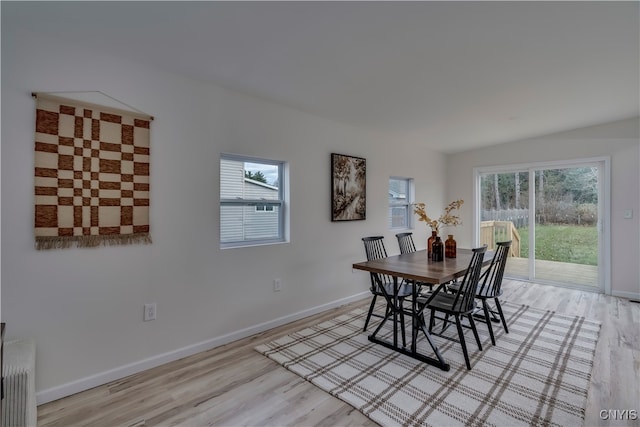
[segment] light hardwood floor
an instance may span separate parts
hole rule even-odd
[[[236,426],[243,425],[266,426],[363,426],[377,425],[348,405],[326,393],[253,350],[256,345],[335,316],[356,306],[367,306],[369,299],[335,309],[183,359],[38,407],[38,426],[136,426]],[[600,420],[600,410],[633,409],[640,413],[640,304],[624,299],[580,291],[509,280],[505,280],[503,300],[599,321],[602,325],[589,392],[585,426],[639,425],[640,421]]]
[[[592,287],[594,290],[598,288],[598,267],[593,265],[588,265],[555,261],[541,260],[536,260],[535,266],[537,278],[551,282],[570,284],[574,284],[578,283],[583,285]],[[507,275],[518,278],[525,278],[529,277],[529,258],[510,257],[505,270]]]

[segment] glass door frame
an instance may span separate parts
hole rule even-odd
[[[528,172],[530,181],[535,172],[544,169],[554,169],[569,168],[597,164],[599,172],[598,179],[598,286],[594,291],[611,295],[610,266],[611,251],[610,238],[611,188],[610,169],[610,157],[605,157],[583,158],[555,161],[537,162],[479,167],[473,168],[473,200],[472,239],[474,247],[478,247],[480,243],[481,176],[481,174]],[[535,255],[535,215],[529,215],[529,279],[518,278],[517,280],[533,281],[557,286],[577,288],[583,290],[589,290],[584,287],[554,282],[550,282],[539,279],[534,279]],[[535,210],[535,186],[529,190],[529,209]]]

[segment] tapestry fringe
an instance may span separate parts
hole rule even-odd
[[[118,235],[84,236],[36,236],[35,241],[35,246],[36,250],[60,249],[67,248],[74,246],[79,248],[103,246],[139,244],[151,244],[152,241],[149,233],[136,233],[138,234]]]

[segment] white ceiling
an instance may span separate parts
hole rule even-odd
[[[640,43],[639,2],[190,2],[2,2],[3,25],[9,22],[53,37],[88,45],[99,51],[135,59],[168,70],[265,98],[320,116],[366,128],[410,136],[446,153],[639,116]]]

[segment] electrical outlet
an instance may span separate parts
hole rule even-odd
[[[144,321],[148,321],[155,320],[156,318],[156,303],[150,303],[148,304],[144,304]]]
[[[282,283],[281,279],[274,279],[273,282],[273,288],[274,292],[281,291],[282,287]]]

